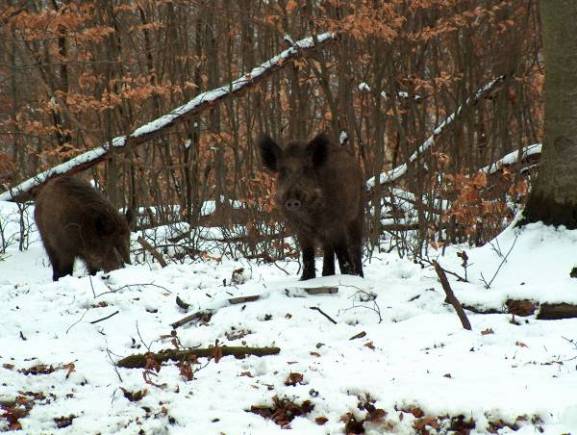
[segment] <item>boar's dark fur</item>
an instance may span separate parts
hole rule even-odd
[[[341,273],[363,276],[362,263],[362,245],[364,210],[364,199],[363,178],[359,164],[343,147],[334,145],[324,134],[320,134],[308,143],[290,143],[285,147],[281,147],[266,135],[260,136],[257,141],[264,166],[277,175],[277,195],[276,200],[289,225],[296,234],[302,251],[303,263],[302,281],[315,277],[314,252],[317,244],[324,250],[322,276],[333,275],[335,271],[334,258],[336,253]]]
[[[130,263],[129,251],[130,235],[128,218],[119,213],[103,195],[86,182],[66,175],[48,182],[40,191],[36,199],[35,219],[39,232],[53,269],[53,281],[72,273],[75,257],[81,258],[86,264],[89,273],[94,274],[101,269],[106,272],[122,267],[126,263]]]

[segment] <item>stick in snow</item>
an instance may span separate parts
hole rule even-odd
[[[312,310],[316,310],[331,322],[334,324],[337,324],[337,322],[330,316],[324,312],[321,308],[317,307],[308,307]]]
[[[127,149],[127,145],[133,146],[142,144],[156,137],[168,129],[211,107],[223,100],[253,86],[261,80],[287,65],[292,60],[299,57],[323,44],[336,39],[336,33],[328,32],[317,36],[305,38],[298,41],[290,47],[227,85],[200,94],[187,103],[160,117],[136,129],[126,136],[118,136],[105,144],[84,153],[68,161],[41,173],[0,194],[0,201],[23,201],[33,196],[33,192],[51,178],[62,175],[78,173],[108,158],[110,148]]]
[[[472,329],[471,325],[464,311],[462,306],[459,301],[454,294],[451,288],[446,275],[443,269],[437,261],[433,261],[434,268],[440,280],[442,286],[446,294],[446,301],[450,303],[455,309],[464,329],[470,330]]]

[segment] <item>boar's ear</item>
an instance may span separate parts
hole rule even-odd
[[[322,166],[326,161],[328,155],[330,140],[326,134],[321,133],[311,140],[311,141],[307,146],[307,150],[311,153],[312,157],[313,166],[318,167]]]
[[[110,216],[106,214],[101,213],[96,215],[95,220],[95,231],[98,236],[106,236],[112,234],[115,230],[115,226],[113,221]]]
[[[271,138],[267,135],[261,134],[257,139],[257,144],[259,148],[262,161],[264,166],[270,170],[274,172],[278,172],[278,160],[282,151],[279,145]]]

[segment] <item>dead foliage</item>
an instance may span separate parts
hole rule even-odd
[[[287,398],[280,398],[275,395],[272,399],[272,406],[262,406],[252,405],[249,411],[271,420],[283,428],[289,428],[290,423],[296,416],[303,416],[309,413],[314,409],[314,405],[308,400],[303,401],[300,405]]]

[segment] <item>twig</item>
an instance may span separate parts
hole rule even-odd
[[[106,351],[108,356],[108,358],[111,363],[116,374],[119,379],[120,382],[123,383],[123,380],[113,359],[111,355],[111,353],[109,349],[107,347]]]
[[[444,270],[439,264],[438,262],[434,260],[433,264],[442,286],[446,294],[446,301],[450,303],[455,309],[458,315],[464,329],[471,330],[472,328],[470,323],[464,311],[462,306],[454,294],[451,288]]]
[[[75,326],[82,321],[85,316],[89,310],[88,308],[87,308],[79,319],[67,328],[66,333],[66,334]]]
[[[167,262],[164,259],[161,253],[156,250],[152,245],[141,236],[140,236],[136,239],[143,248],[145,250],[151,254],[163,268],[167,266]]]
[[[104,295],[108,294],[112,294],[126,288],[135,287],[149,286],[158,288],[166,291],[169,293],[173,293],[173,292],[165,287],[152,283],[138,283],[134,284],[127,284],[122,286],[96,295],[96,299]],[[109,288],[111,287],[106,287]]]
[[[334,324],[337,324],[337,322],[331,317],[327,314],[321,309],[318,307],[308,307],[312,310],[316,310],[317,311]]]
[[[140,331],[138,321],[136,321],[136,328],[137,334],[142,344],[147,350],[149,353],[150,351],[150,350],[152,343],[151,343],[147,345],[142,336]]]
[[[353,306],[349,308],[344,309],[343,311],[347,311],[356,308],[364,308],[372,311],[377,314],[379,319],[378,323],[380,324],[382,321],[382,317],[380,307],[376,302],[377,294],[369,292],[357,286],[353,285],[345,285],[339,282],[339,286],[353,288],[358,291],[352,296],[355,297],[360,294],[361,295],[359,298],[361,302],[373,302],[373,307],[365,305],[356,305],[354,298],[353,301]]]
[[[276,261],[273,262],[274,266],[275,266],[280,270],[286,274],[287,276],[291,274],[290,273],[282,267],[276,263],[278,262]]]
[[[442,268],[444,272],[445,273],[454,276],[458,281],[463,282],[469,282],[467,278],[462,276],[455,272],[453,272],[445,268]],[[417,258],[421,261],[433,266],[437,263],[436,260],[430,260],[427,258],[423,257],[419,255],[415,255],[415,258]]]
[[[518,238],[518,235],[516,235],[514,240],[510,248],[507,253],[502,259],[502,260],[490,281],[488,283],[485,279],[482,273],[481,274],[481,280],[483,283],[486,289],[489,289],[493,281],[494,281],[502,267],[506,262],[516,243]]]
[[[95,324],[101,322],[110,318],[118,314],[119,312],[118,310],[113,313],[107,316],[94,321],[89,322],[92,324]]]

